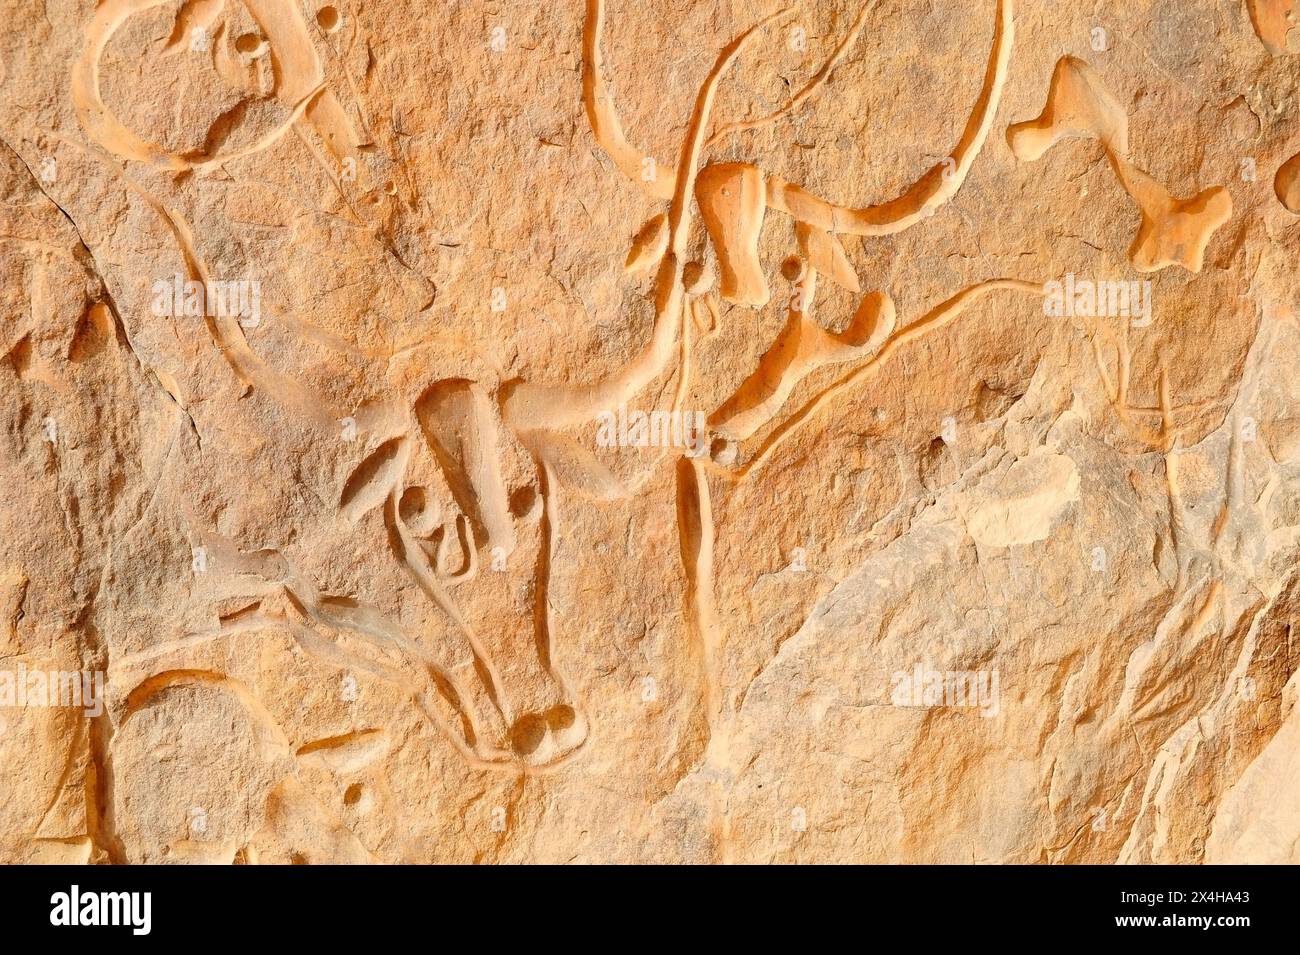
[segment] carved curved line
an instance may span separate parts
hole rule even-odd
[[[335,632],[348,634],[383,652],[396,651],[405,661],[416,663],[430,680],[430,686],[422,686],[408,679],[401,669],[377,660],[358,657],[333,639],[319,635],[312,627],[283,618],[276,618],[276,626],[287,627],[301,649],[316,658],[344,669],[360,670],[403,690],[417,707],[472,765],[482,768],[504,768],[513,764],[503,751],[485,746],[486,756],[476,742],[484,738],[477,711],[455,675],[436,661],[420,642],[410,637],[398,626],[370,607],[340,603],[321,595],[317,587],[307,578],[295,575],[284,581],[286,592],[305,617],[315,624]],[[468,732],[464,739],[425,699],[430,691],[445,698],[458,714]]]
[[[1013,0],[998,0],[994,40],[982,90],[960,141],[949,158],[935,165],[903,194],[885,203],[856,209],[834,205],[800,187],[773,176],[768,179],[768,203],[771,207],[832,232],[869,236],[880,236],[898,233],[927,218],[959,191],[992,126],[1006,79],[1013,40]]]
[[[706,143],[706,147],[712,147],[733,132],[746,131],[771,123],[795,110],[821,88],[858,38],[869,14],[878,4],[878,0],[871,0],[862,10],[847,34],[842,38],[830,57],[806,84],[783,106],[761,117],[730,123],[718,129]]]
[[[204,322],[212,340],[243,385],[261,389],[275,400],[319,425],[338,419],[338,413],[325,398],[295,379],[268,366],[250,346],[238,321],[230,316],[204,314]],[[198,253],[189,224],[182,216],[127,179],[129,183],[160,216],[172,231],[176,239],[190,279],[202,283],[205,288],[210,287],[211,281],[207,266]]]
[[[446,527],[440,528],[440,536],[437,548],[435,570],[439,579],[445,581],[449,587],[470,581],[476,576],[478,568],[477,551],[473,529],[467,516],[463,513],[456,516],[456,535],[462,555],[461,568],[458,572],[446,569],[450,566],[450,556],[449,552],[452,535],[448,533]]]
[[[606,82],[600,43],[604,19],[604,0],[588,0],[584,36],[583,98],[589,122],[598,144],[624,176],[640,185],[658,199],[672,199],[676,185],[676,172],[671,165],[656,162],[654,179],[646,182],[642,175],[645,161],[650,158],[628,143]]]
[[[399,516],[397,492],[393,491],[386,501],[384,514],[394,555],[429,599],[448,616],[466,641],[474,658],[490,700],[508,726],[514,722],[513,710],[492,657],[473,629],[460,613],[450,596],[442,586],[419,543],[411,535]]]
[[[1288,0],[1247,0],[1247,7],[1252,25],[1259,39],[1273,56],[1280,56],[1287,53],[1287,35],[1291,29],[1288,19],[1293,4]]]
[[[686,170],[685,181],[677,184],[670,210],[670,249],[679,259],[684,250],[686,235],[687,208],[691,200],[701,154],[704,147],[704,133],[709,121],[718,85],[722,76],[752,39],[769,25],[787,17],[794,12],[792,8],[784,8],[759,20],[738,36],[721,52],[698,94],[693,115],[683,149],[682,166]]]
[[[770,434],[762,443],[752,460],[742,468],[728,473],[733,480],[738,482],[763,465],[783,440],[820,410],[838,394],[874,373],[891,355],[904,345],[949,323],[961,314],[970,303],[988,293],[997,290],[1013,290],[1041,295],[1045,293],[1043,284],[1013,279],[995,279],[974,285],[962,290],[930,311],[920,319],[897,331],[886,341],[869,361],[850,372],[820,392]]]
[[[122,124],[103,102],[98,90],[98,64],[104,49],[116,30],[133,14],[161,5],[168,0],[109,0],[96,10],[87,28],[86,46],[72,70],[71,91],[75,109],[83,127],[93,140],[115,154],[127,159],[160,164],[169,169],[186,169],[189,165],[179,157],[169,153],[156,144],[144,141]]]
[[[1300,214],[1300,152],[1282,163],[1275,176],[1274,183],[1275,196],[1289,212]]]
[[[874,291],[863,298],[848,327],[841,333],[828,332],[811,318],[811,306],[817,272],[811,269],[799,285],[803,294],[793,296],[786,325],[751,375],[725,403],[710,416],[709,423],[717,431],[738,441],[746,441],[776,417],[796,388],[811,375],[828,365],[868,358],[887,341],[895,326],[895,307],[891,298],[883,292]],[[804,309],[801,313],[796,305],[801,298]]]
[[[229,692],[240,704],[248,716],[258,746],[263,755],[271,758],[292,753],[289,740],[268,708],[241,681],[216,671],[195,668],[167,670],[147,677],[133,688],[126,696],[122,725],[159,693],[174,686],[213,687]]]
[[[308,91],[294,102],[287,118],[253,143],[227,153],[188,158],[142,138],[122,123],[103,101],[99,89],[99,61],[108,43],[119,28],[133,15],[167,3],[171,0],[107,0],[95,12],[86,30],[86,44],[71,73],[71,95],[80,123],[92,140],[113,154],[125,159],[153,164],[169,170],[203,170],[228,161],[256,153],[270,147],[297,121],[325,89],[324,78],[317,79]]]
[[[454,728],[428,701],[429,690],[417,686],[380,664],[358,661],[307,626],[286,620],[285,624],[302,650],[316,659],[336,666],[343,670],[359,670],[367,672],[404,692],[416,708],[473,768],[489,770],[506,770],[514,766],[500,750],[488,750],[487,756],[476,747],[471,747]],[[466,720],[476,741],[481,737],[471,707],[453,704],[458,713]],[[436,681],[449,679],[447,672],[429,663],[425,670],[437,690]],[[452,690],[463,700],[459,689],[451,682]]]
[[[690,206],[705,129],[721,77],[752,38],[767,25],[792,13],[788,8],[767,16],[747,29],[721,51],[697,96],[682,153],[685,175],[675,176],[676,185],[669,214],[669,249],[656,276],[655,321],[650,340],[622,369],[601,381],[579,386],[542,384],[515,380],[502,389],[501,407],[503,419],[517,431],[559,429],[594,420],[601,411],[615,407],[644,388],[662,373],[672,359],[683,314],[683,259],[689,227]],[[598,6],[601,0],[589,0]]]

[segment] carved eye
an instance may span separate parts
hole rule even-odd
[[[406,488],[399,502],[399,513],[403,522],[417,536],[428,536],[438,524],[439,512],[438,506],[429,496],[425,488],[417,485]]]
[[[235,40],[235,49],[240,53],[252,57],[259,57],[267,51],[268,45],[265,39],[258,34],[249,32],[241,35]]]
[[[704,295],[712,289],[715,277],[713,271],[705,265],[697,261],[693,261],[686,264],[683,271],[683,280],[685,289],[687,293],[695,296]]]
[[[524,485],[513,492],[510,497],[510,509],[515,518],[525,523],[530,523],[537,520],[540,516],[542,508],[542,502],[534,487],[530,485]]]

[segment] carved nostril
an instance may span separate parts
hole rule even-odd
[[[570,706],[562,704],[553,707],[547,711],[545,719],[548,726],[552,729],[557,731],[567,729],[575,724],[577,717],[576,711]]]
[[[734,464],[738,456],[738,446],[735,441],[724,437],[716,437],[712,442],[710,450],[711,459],[718,465],[727,466]]]
[[[587,736],[587,724],[582,714],[569,704],[557,704],[543,711],[528,713],[518,718],[510,730],[510,747],[520,760],[532,766],[547,766],[561,760],[582,746]]]
[[[542,717],[536,714],[526,714],[517,720],[511,730],[511,746],[517,754],[524,756],[530,755],[538,750],[547,736],[547,723]]]
[[[588,729],[585,717],[571,705],[559,704],[547,711],[546,719],[550,729],[550,738],[554,751],[552,758],[560,758],[582,746],[585,742],[588,734]]]

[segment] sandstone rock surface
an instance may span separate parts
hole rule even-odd
[[[0,0],[0,415],[0,862],[672,862],[1210,863],[1300,861],[1300,640],[1300,397],[1296,251],[1300,230],[1300,63],[1291,1],[813,0],[793,10],[765,0],[565,0],[553,3],[272,0]]]

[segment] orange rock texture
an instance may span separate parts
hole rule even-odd
[[[1300,861],[1300,638],[1300,395],[1296,252],[1300,222],[1300,15],[1291,0],[1071,2],[1028,0],[726,0],[495,2],[490,0],[0,0],[0,396],[0,861],[108,863],[1192,863]]]

